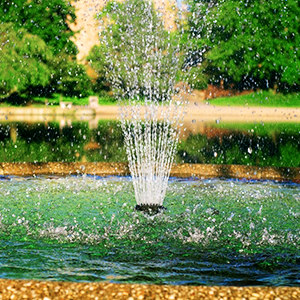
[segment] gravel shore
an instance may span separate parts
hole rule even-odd
[[[287,300],[300,299],[300,288],[292,287],[231,287],[179,286],[151,285],[127,284],[99,283],[79,283],[57,282],[9,280],[0,280],[0,300],[17,299],[58,300],[67,299],[92,299],[99,300],[110,299],[139,300],[148,299],[159,300],[168,299],[172,300],[187,299],[234,299],[239,300],[246,299],[253,300],[264,299],[281,300],[285,299]]]

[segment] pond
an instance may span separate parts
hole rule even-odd
[[[300,185],[292,183],[278,183],[267,181],[207,180],[171,178],[168,188],[164,204],[167,209],[162,213],[151,216],[134,210],[135,202],[132,183],[130,177],[93,177],[89,176],[69,177],[48,177],[26,178],[7,176],[0,179],[0,278],[70,281],[109,281],[113,282],[198,285],[273,286],[300,286],[300,209]]]
[[[261,166],[300,167],[300,132],[298,124],[248,123],[243,124],[235,123],[208,123],[202,125],[197,131],[187,128],[181,135],[181,139],[179,143],[175,161],[181,163],[236,164],[240,165]],[[77,161],[100,162],[104,161],[111,162],[119,162],[126,161],[126,153],[124,147],[123,135],[118,121],[108,121],[102,120],[90,130],[88,122],[67,122],[62,125],[58,122],[40,123],[0,123],[0,162],[73,162]]]

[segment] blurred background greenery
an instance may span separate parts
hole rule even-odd
[[[178,17],[177,24],[178,30],[171,32],[162,32],[162,36],[168,36],[171,42],[180,41],[180,51],[181,69],[177,77],[178,81],[186,79],[193,88],[205,90],[209,84],[225,89],[244,91],[272,90],[282,100],[278,102],[286,102],[286,94],[292,95],[292,106],[299,106],[300,68],[300,43],[299,26],[300,3],[292,0],[282,1],[278,0],[264,1],[242,0],[219,1],[215,0],[186,0],[186,8]],[[76,21],[75,9],[69,2],[62,0],[45,1],[37,0],[28,1],[18,0],[0,0],[0,101],[6,105],[25,105],[48,101],[55,105],[62,99],[78,105],[86,105],[88,95],[98,95],[103,103],[113,103],[110,78],[104,54],[116,50],[97,45],[92,48],[87,58],[89,65],[81,64],[76,60],[77,48],[73,40],[75,33],[69,26]],[[105,19],[107,13],[111,13],[112,18],[116,22],[125,6],[119,3],[116,10],[110,0],[98,16],[98,20]],[[119,37],[119,26],[113,24],[111,33],[119,44],[118,52],[126,51],[124,43]],[[121,22],[131,22],[132,26],[137,27],[139,23],[139,15],[135,20],[125,20]],[[89,77],[87,67],[92,68],[96,76]],[[152,20],[159,26],[162,21],[157,17]],[[137,62],[141,64],[143,59],[137,58]],[[137,0],[125,0],[132,3]],[[146,0],[139,0],[139,5]]]

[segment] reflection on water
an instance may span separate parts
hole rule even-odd
[[[186,162],[195,163],[234,164],[261,166],[296,167],[300,167],[300,133],[298,124],[262,124],[248,123],[246,124],[217,124],[204,126],[201,133],[191,134],[184,140],[179,148],[178,156]]]
[[[96,129],[89,129],[88,122],[75,122],[67,124],[63,127],[58,123],[39,123],[35,124],[19,123],[8,123],[0,125],[0,143],[1,147],[0,154],[0,161],[3,162],[62,162],[88,161],[125,161],[125,152],[123,148],[123,139],[120,127],[116,121],[104,121],[99,123]]]
[[[102,162],[100,161],[117,162],[127,161],[123,143],[123,138],[120,124],[116,121],[99,121],[98,125],[90,129],[88,122],[69,122],[62,124],[57,122],[45,123],[0,123],[0,162],[44,162],[57,161],[61,162],[90,161]],[[224,164],[238,164],[262,166],[300,167],[300,132],[297,124],[260,124],[248,123],[246,124],[204,124],[198,132],[188,133],[188,129],[182,138],[178,148],[176,162]]]

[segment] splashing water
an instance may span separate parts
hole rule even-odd
[[[134,283],[203,285],[236,285],[299,286],[300,282],[300,184],[258,181],[178,179],[172,178],[169,183],[165,203],[170,209],[163,214],[150,215],[138,213],[132,209],[135,204],[131,179],[126,177],[113,177],[103,178],[94,176],[42,177],[29,178],[10,176],[2,176],[0,180],[0,278],[55,280],[64,281],[108,281]]]
[[[171,167],[176,149],[178,137],[178,118],[176,114],[173,122],[169,116],[173,113],[171,106],[167,108],[166,116],[162,122],[158,122],[158,113],[159,105],[149,105],[145,107],[145,120],[141,122],[141,117],[139,113],[135,115],[132,119],[122,119],[122,127],[125,138],[125,142],[128,158],[130,171],[132,176],[136,199],[138,205],[152,204],[161,206],[164,199]]]
[[[115,95],[120,99],[120,110],[121,124],[125,140],[125,145],[134,187],[136,200],[138,205],[149,205],[162,206],[165,195],[171,167],[176,150],[181,125],[184,112],[184,104],[179,96],[174,96],[175,77],[179,69],[179,49],[178,42],[173,38],[171,33],[165,29],[161,17],[154,9],[152,1],[128,0],[121,4],[116,2],[110,7],[108,20],[102,32],[104,45],[109,50],[106,56],[107,64],[107,74],[113,86]],[[142,100],[143,105],[139,105]]]

